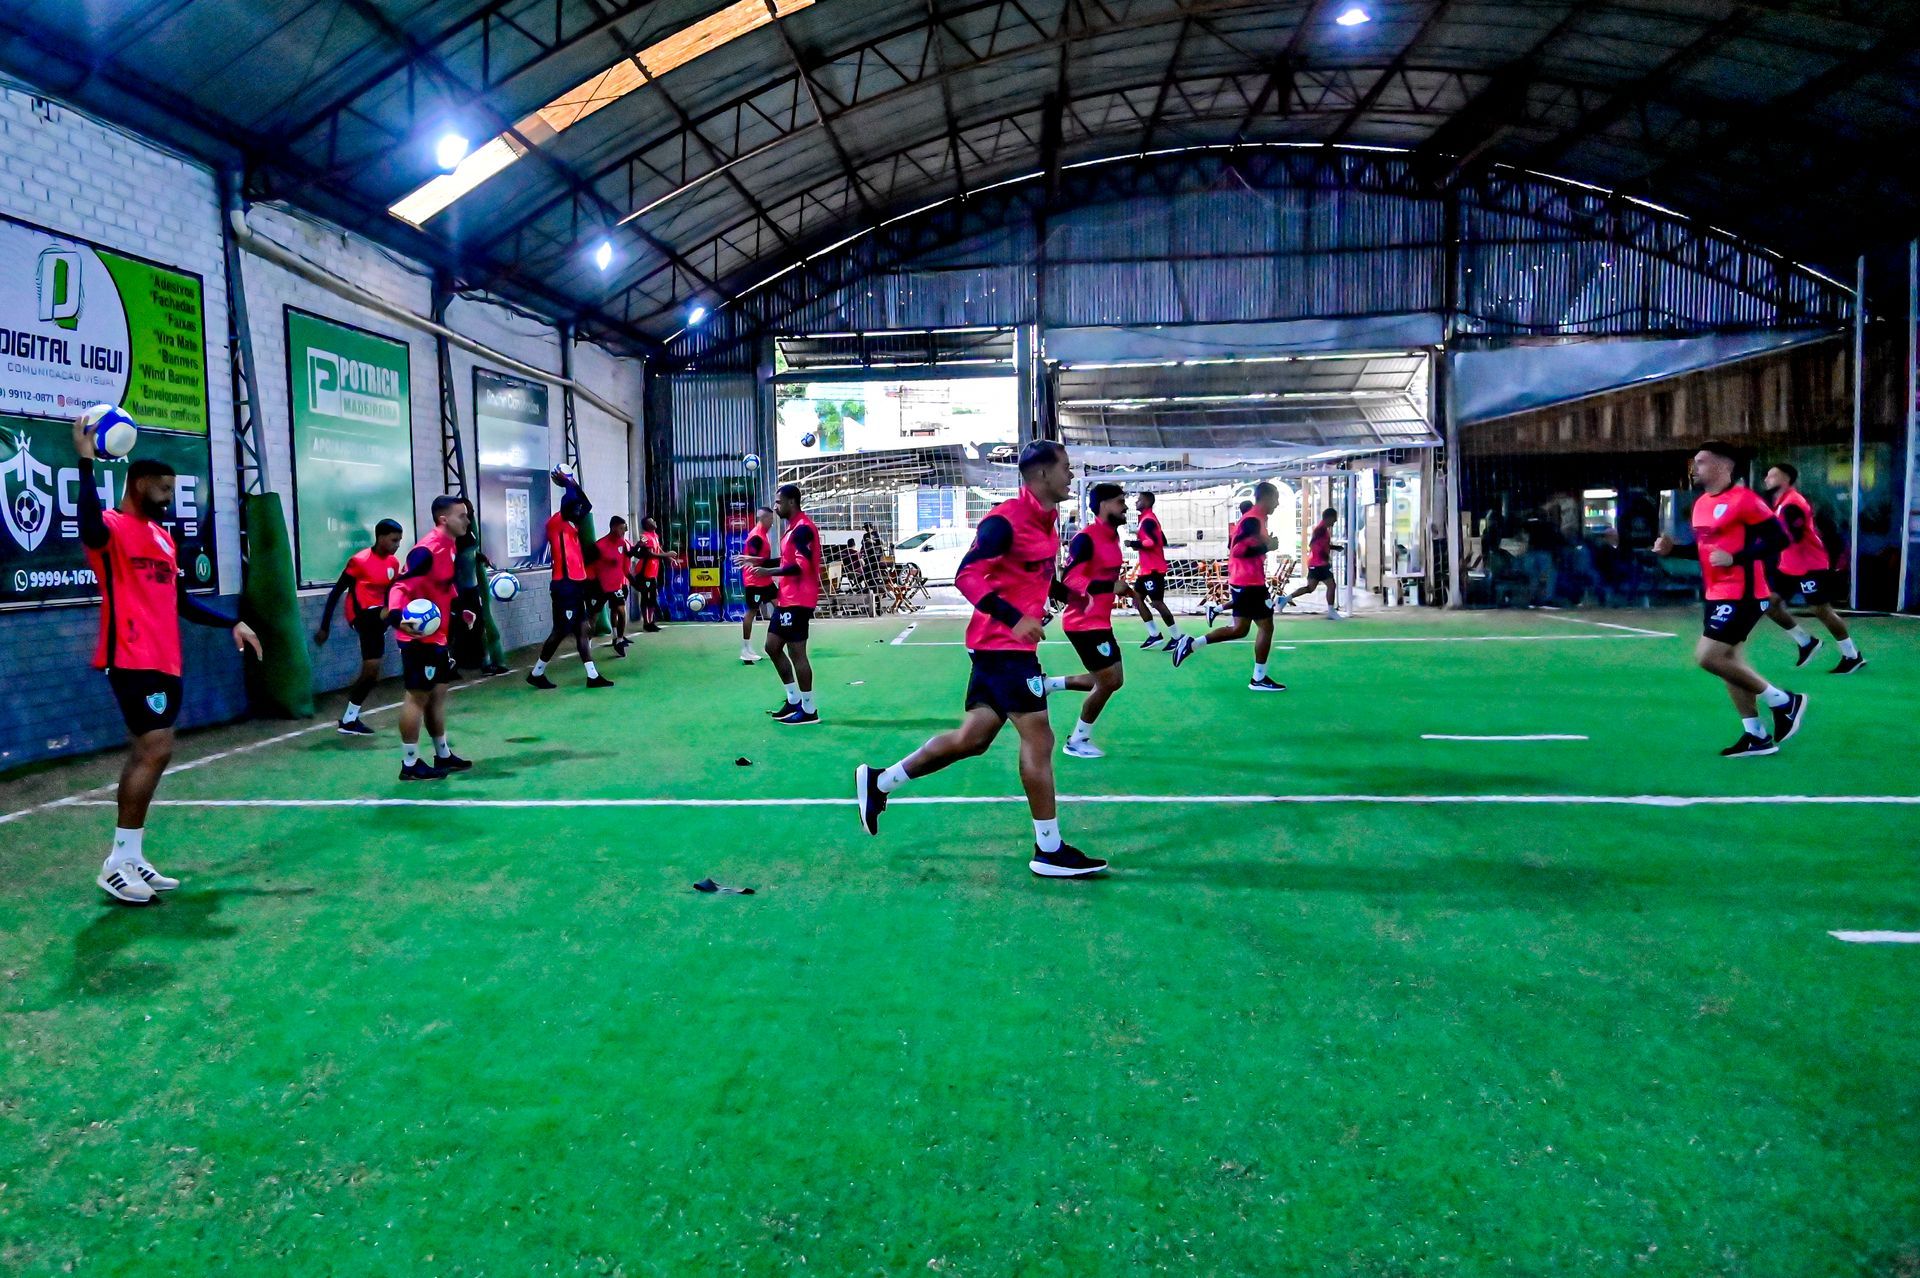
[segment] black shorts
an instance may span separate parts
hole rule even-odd
[[[1308,567],[1306,580],[1308,585],[1333,582],[1334,576],[1331,566],[1326,565]]]
[[[586,582],[555,580],[550,585],[552,624],[556,630],[572,631],[586,613],[588,594]]]
[[[1721,601],[1709,600],[1705,601],[1703,632],[1704,637],[1731,645],[1737,645],[1746,641],[1765,610],[1766,601],[1747,599]]]
[[[1136,575],[1134,582],[1135,592],[1146,599],[1160,600],[1164,598],[1166,577],[1163,571]]]
[[[971,651],[972,671],[966,694],[965,709],[969,711],[977,707],[990,708],[1003,720],[1015,715],[1044,712],[1046,708],[1043,672],[1036,652],[1002,650]]]
[[[135,736],[173,727],[181,706],[183,686],[181,677],[155,671],[109,668],[106,675],[129,733]]]
[[[453,661],[448,646],[424,641],[401,639],[398,644],[402,659],[403,687],[409,691],[428,691],[453,680]]]
[[[643,578],[638,581],[639,596],[643,605],[650,606],[657,605],[659,585],[659,578]]]
[[[358,639],[362,660],[379,660],[383,658],[386,646],[387,627],[384,612],[369,608],[359,613],[350,624]]]
[[[763,605],[772,606],[777,602],[778,587],[770,584],[765,586],[744,586],[746,606],[751,610]]]
[[[1234,617],[1258,621],[1271,619],[1273,614],[1268,587],[1263,585],[1255,586],[1235,586],[1230,588],[1230,612]]]
[[[776,605],[769,628],[769,633],[791,643],[804,643],[808,641],[810,632],[810,622],[815,610],[810,607]]]
[[[1095,673],[1119,664],[1121,660],[1119,646],[1111,629],[1092,631],[1065,631],[1088,673]]]
[[[595,612],[602,606],[617,610],[625,604],[628,592],[626,588],[622,587],[609,591],[602,589],[596,585],[590,589],[586,599],[586,606],[589,612]]]
[[[1798,594],[1807,606],[1844,604],[1847,599],[1847,584],[1845,575],[1836,571],[1825,570],[1792,576],[1769,568],[1770,579],[1784,599]]]

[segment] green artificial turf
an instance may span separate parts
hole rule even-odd
[[[727,806],[714,800],[848,796],[855,762],[890,763],[958,718],[967,665],[957,621],[817,626],[818,728],[779,728],[761,712],[780,695],[771,669],[740,667],[734,627],[675,627],[602,666],[620,686],[588,692],[574,662],[540,695],[510,676],[453,694],[453,743],[478,769],[432,786],[401,786],[391,710],[366,742],[317,731],[168,777],[162,799],[677,799],[676,807],[156,807],[147,851],[186,886],[146,910],[105,905],[91,882],[113,821],[110,807],[60,805],[0,826],[0,1272],[31,1274],[761,1274],[1892,1275],[1920,1273],[1920,946],[1843,945],[1830,928],[1920,930],[1920,807],[1069,802],[1067,837],[1116,864],[1106,882],[1038,882],[1024,868],[1031,832],[1020,804],[895,804],[870,840],[850,806]],[[1679,636],[1653,639],[1543,613],[1281,621],[1283,697],[1247,693],[1248,645],[1209,649],[1177,672],[1126,628],[1128,682],[1099,726],[1104,761],[1057,760],[1067,795],[1920,795],[1911,743],[1920,683],[1920,625],[1862,621],[1869,669],[1845,681],[1793,668],[1786,638],[1763,629],[1754,650],[1769,676],[1814,695],[1805,731],[1772,760],[1720,761],[1739,726],[1719,687],[1689,666],[1695,613],[1585,614]],[[1012,732],[990,754],[900,792],[910,798],[1017,794]],[[110,757],[0,784],[0,812],[83,790],[112,775]],[[181,761],[289,730],[263,723],[182,740]],[[1581,743],[1428,742],[1429,734],[1580,733]],[[695,894],[707,875],[756,895]],[[1053,718],[1063,738],[1078,697],[1058,696]],[[1074,669],[1070,647],[1046,647],[1049,667]]]

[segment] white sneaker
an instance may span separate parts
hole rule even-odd
[[[1274,601],[1273,610],[1276,615],[1282,613],[1294,602],[1290,596],[1285,595],[1281,595]]]
[[[755,653],[751,649],[743,648],[740,654],[740,659],[743,664],[750,665],[756,664],[760,658],[759,654]]]
[[[131,863],[109,863],[104,865],[95,882],[110,896],[123,903],[139,905],[148,903],[154,898],[154,892],[134,871]]]
[[[1326,618],[1331,621],[1339,621],[1347,619],[1346,615],[1334,608],[1328,608],[1326,611]]]
[[[175,890],[181,885],[179,880],[162,874],[142,857],[131,862],[130,868],[155,893]]]
[[[1063,746],[1063,752],[1072,757],[1086,759],[1092,759],[1105,757],[1105,752],[1095,746],[1091,740],[1077,739],[1070,738]]]

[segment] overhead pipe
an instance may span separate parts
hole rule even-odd
[[[415,329],[432,335],[514,373],[573,393],[628,427],[637,425],[632,415],[609,402],[590,388],[570,378],[544,370],[504,354],[435,321],[386,300],[361,287],[335,275],[277,243],[253,233],[245,220],[244,210],[236,208],[228,212],[235,240],[242,248],[357,305]]]

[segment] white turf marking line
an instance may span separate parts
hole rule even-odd
[[[891,646],[902,646],[917,628],[917,622],[911,623],[890,641]]]
[[[1643,636],[1673,638],[1678,636],[1672,633],[1591,620],[1566,615],[1555,610],[1547,610],[1550,619],[1576,624],[1593,626]]]
[[[1331,639],[1290,638],[1290,645],[1341,645],[1364,644],[1528,642],[1550,642],[1611,641],[1678,637],[1667,632],[1637,631],[1631,633],[1596,635],[1547,634],[1543,635],[1433,636],[1389,636]],[[911,641],[903,643],[895,639],[900,646],[925,646],[966,647],[964,641]],[[1069,641],[1050,639],[1040,641],[1046,645],[1066,646]]]
[[[1844,942],[1860,944],[1920,944],[1920,932],[1876,931],[1830,931],[1828,934]]]
[[[1521,742],[1544,741],[1585,741],[1589,739],[1586,735],[1558,734],[1478,735],[1429,734],[1422,734],[1422,740],[1473,742]]]
[[[1671,808],[1776,805],[1873,806],[1920,806],[1920,795],[1810,795],[1688,796],[1644,795],[1381,795],[1359,794],[1293,795],[1249,794],[1206,795],[1060,795],[1057,802],[1074,804],[1229,805],[1585,805]],[[852,798],[613,798],[453,799],[356,797],[320,799],[202,799],[156,800],[154,806],[189,808],[284,808],[407,807],[497,809],[613,808],[846,807],[857,802]],[[1025,805],[1024,795],[976,796],[892,796],[888,805]],[[78,806],[111,806],[112,800],[75,798],[64,802]]]

